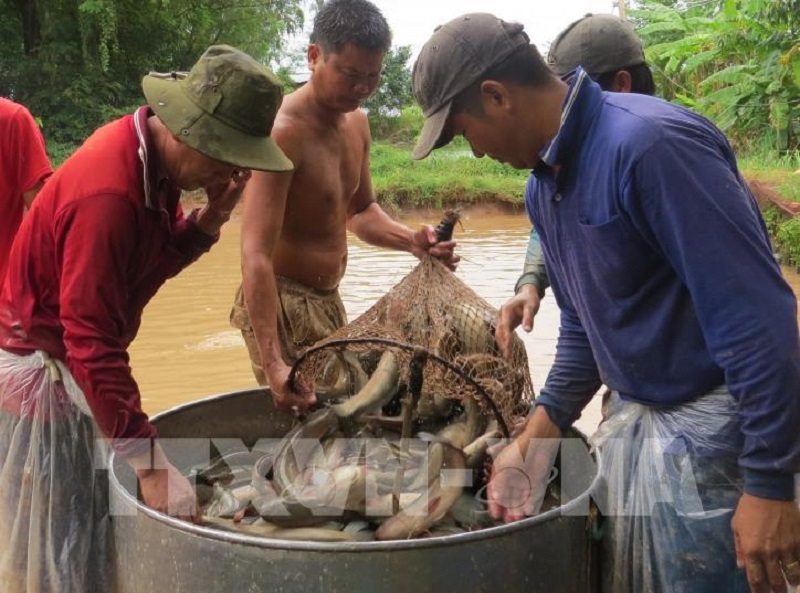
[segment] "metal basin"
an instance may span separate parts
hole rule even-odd
[[[559,462],[563,506],[516,523],[456,535],[403,541],[344,543],[294,542],[221,532],[179,521],[145,507],[135,497],[135,479],[125,463],[111,457],[110,486],[121,593],[214,593],[229,592],[311,593],[495,593],[582,593],[595,591],[596,543],[591,539],[590,496],[599,485],[599,466],[578,432],[563,444]],[[220,395],[174,408],[153,418],[171,461],[178,467],[187,467],[209,455],[209,439],[216,451],[243,442],[249,447],[259,439],[280,437],[290,429],[291,417],[275,412],[265,390],[249,390]]]

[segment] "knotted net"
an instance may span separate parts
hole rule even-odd
[[[519,337],[515,335],[510,357],[502,357],[494,338],[497,310],[470,288],[437,259],[426,257],[406,276],[367,311],[329,337],[305,351],[296,362],[292,371],[292,380],[315,386],[319,399],[344,399],[357,393],[375,372],[385,351],[391,351],[399,369],[399,395],[414,390],[415,419],[421,424],[428,417],[448,415],[452,407],[461,408],[472,399],[487,418],[497,420],[499,430],[507,435],[516,418],[526,413],[533,399],[533,391],[525,348]],[[393,411],[384,406],[384,413]]]

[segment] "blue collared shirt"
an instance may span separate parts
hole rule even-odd
[[[766,229],[754,199],[738,170],[734,154],[723,134],[706,119],[690,111],[649,96],[604,92],[579,69],[571,79],[559,133],[542,154],[545,163],[532,173],[526,191],[526,207],[540,238],[553,292],[562,313],[555,362],[537,401],[563,430],[573,422],[603,382],[626,399],[657,407],[685,403],[724,383],[737,401],[746,442],[740,460],[749,494],[786,499],[793,498],[793,473],[800,471],[800,347],[796,317],[796,300],[773,257]]]

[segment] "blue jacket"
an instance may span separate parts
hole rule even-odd
[[[537,403],[546,406],[553,421],[563,429],[572,423],[603,382],[624,398],[648,405],[668,406],[687,402],[724,383],[737,401],[746,443],[739,461],[745,472],[745,490],[754,495],[782,499],[794,498],[793,474],[800,471],[800,345],[796,315],[796,299],[774,260],[766,229],[754,199],[738,171],[735,157],[724,135],[702,116],[656,98],[633,94],[605,93],[579,69],[571,80],[560,131],[542,155],[545,163],[532,173],[526,192],[526,205],[541,242],[554,294],[562,313],[555,361]]]

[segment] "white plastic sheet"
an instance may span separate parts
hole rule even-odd
[[[731,521],[743,489],[743,475],[737,461],[744,441],[734,400],[725,388],[720,388],[690,403],[670,408],[658,408],[623,402],[615,393],[612,397],[609,417],[591,439],[602,455],[608,497],[605,512],[607,519],[603,549],[604,591],[616,593],[745,593],[749,591],[744,573],[736,568]]]
[[[114,592],[113,543],[108,504],[108,485],[101,440],[96,439],[97,427],[88,413],[85,399],[64,365],[39,352],[26,356],[18,356],[0,349],[0,582],[3,593],[105,593]]]

